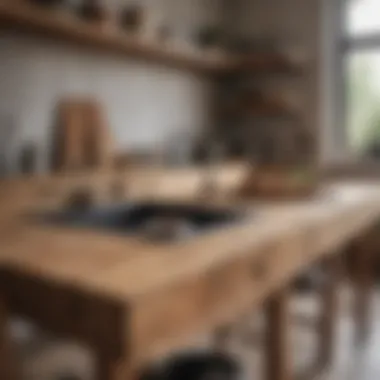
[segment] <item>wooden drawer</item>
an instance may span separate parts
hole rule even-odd
[[[130,329],[132,336],[132,344],[136,352],[144,353],[146,348],[165,340],[169,340],[186,331],[191,331],[195,324],[201,319],[204,314],[205,302],[204,281],[200,279],[188,282],[169,289],[162,290],[157,293],[139,300],[137,304],[132,304],[132,317]]]
[[[272,259],[272,252],[262,252],[254,258],[242,258],[215,271],[208,276],[207,297],[206,309],[210,314],[210,319],[223,321],[232,318],[232,314],[237,314],[244,311],[255,300],[257,293],[261,291],[272,278],[275,268],[275,264]]]
[[[277,244],[272,244],[253,256],[248,254],[222,266],[170,289],[164,289],[146,297],[131,305],[132,309],[131,331],[135,357],[139,358],[152,352],[165,351],[164,346],[172,347],[172,341],[180,337],[184,343],[186,339],[195,334],[209,331],[226,323],[232,322],[254,306],[255,302],[262,300],[275,285],[284,278],[284,269],[287,269],[289,274],[294,263],[284,267],[283,247]],[[289,245],[296,258],[301,259],[300,251],[301,243],[298,238],[294,243]]]

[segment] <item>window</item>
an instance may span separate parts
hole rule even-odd
[[[348,33],[353,37],[364,36],[369,34],[380,33],[380,20],[379,16],[380,8],[380,4],[379,0],[347,0],[347,10],[346,12],[347,16],[347,20],[346,25]]]
[[[346,138],[349,150],[356,155],[380,159],[380,0],[344,0],[345,23],[343,43],[344,51],[343,57],[345,85],[345,94],[343,94],[345,101],[345,110]]]

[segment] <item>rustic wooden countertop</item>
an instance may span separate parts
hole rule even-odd
[[[147,316],[155,316],[156,320],[174,319],[173,325],[185,326],[194,315],[213,324],[223,323],[239,311],[243,311],[252,301],[252,294],[248,295],[242,290],[254,285],[256,300],[260,299],[317,259],[334,251],[374,224],[380,216],[380,186],[372,183],[338,183],[326,185],[322,191],[311,200],[276,203],[264,203],[235,199],[229,192],[206,202],[194,193],[201,183],[199,173],[180,191],[180,184],[184,178],[189,179],[193,175],[174,176],[166,179],[171,185],[161,185],[169,191],[160,193],[160,186],[152,184],[161,175],[152,171],[149,176],[138,172],[129,174],[125,180],[136,185],[138,176],[142,182],[141,189],[148,187],[155,197],[193,203],[244,209],[250,216],[243,222],[180,242],[155,244],[136,238],[32,223],[25,215],[25,211],[46,204],[51,207],[61,203],[53,192],[66,192],[86,180],[76,178],[9,181],[0,186],[0,208],[3,212],[0,217],[0,269],[38,278],[56,285],[106,298],[131,307],[136,306],[134,328],[136,334],[135,357],[150,356],[161,350],[160,340],[164,333],[155,326],[147,327]],[[218,175],[221,182],[234,184],[244,177],[245,169],[235,166]],[[203,315],[200,311],[211,298],[217,299],[216,292],[230,298],[228,305],[215,300],[215,308]],[[150,197],[148,191],[128,191],[131,198]],[[104,185],[104,177],[95,176],[90,186]],[[176,303],[173,316],[168,317],[168,306]],[[256,269],[264,267],[266,273],[263,281]],[[194,304],[185,296],[188,292],[194,295]],[[177,196],[173,197],[173,182],[178,183],[174,190]],[[170,331],[170,338],[179,335],[174,331]],[[207,292],[203,284],[207,277]],[[247,277],[250,282],[240,282]]]

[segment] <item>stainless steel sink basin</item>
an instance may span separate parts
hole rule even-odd
[[[87,210],[74,210],[55,212],[44,216],[44,220],[64,226],[88,228],[128,235],[135,235],[144,237],[153,240],[172,241],[184,239],[241,221],[244,217],[242,212],[224,209],[217,209],[191,205],[166,204],[149,202],[144,202],[140,203],[127,203],[114,205],[105,207],[91,208]]]

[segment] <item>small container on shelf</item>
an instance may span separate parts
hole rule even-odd
[[[166,40],[170,34],[170,29],[164,25],[156,13],[138,4],[134,4],[128,6],[121,10],[119,18],[119,26],[125,34],[135,38],[151,41]]]
[[[123,31],[132,35],[135,35],[141,32],[141,28],[145,21],[145,12],[144,8],[139,5],[135,4],[134,5],[130,5],[122,9],[121,9],[119,17],[119,25]]]
[[[70,1],[66,0],[28,0],[29,3],[42,7],[52,9],[59,9],[71,6]]]
[[[81,19],[87,22],[103,27],[109,26],[111,23],[111,16],[107,8],[98,0],[82,0],[80,5],[78,8],[78,14]]]
[[[218,28],[214,26],[205,26],[199,30],[195,38],[197,47],[201,50],[201,52],[210,56],[214,56],[216,57],[224,55],[223,42],[223,35],[222,31]]]

